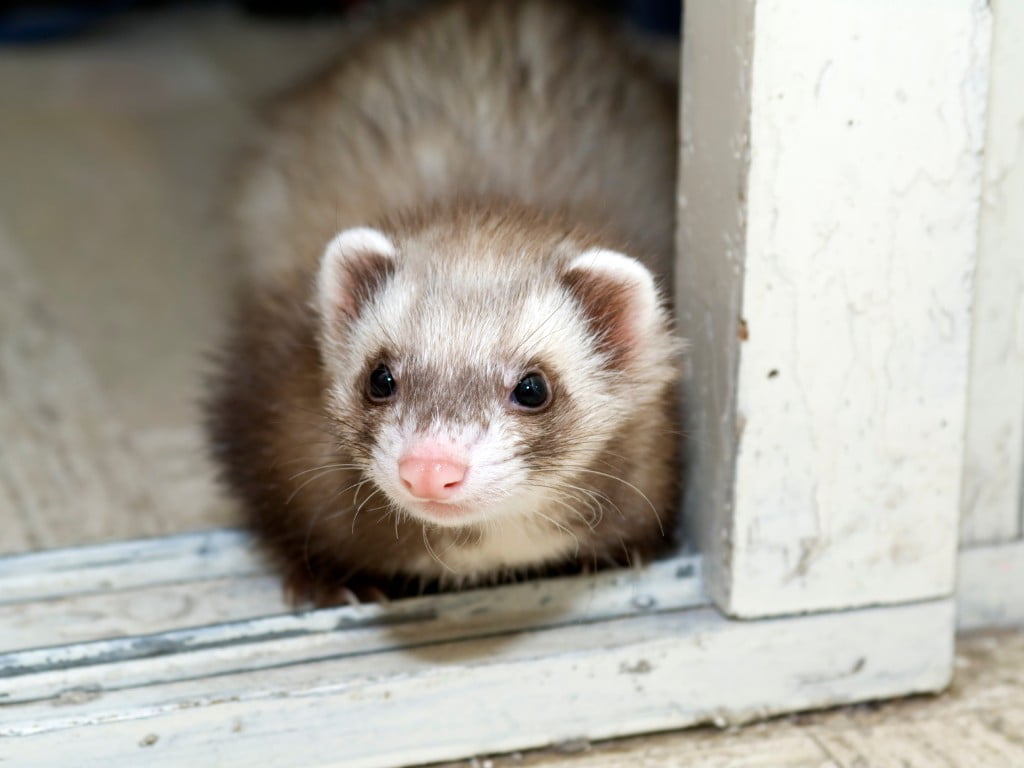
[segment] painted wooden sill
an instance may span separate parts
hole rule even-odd
[[[943,688],[952,666],[951,600],[752,622],[727,621],[705,601],[699,558],[681,557],[638,570],[528,583],[495,589],[293,614],[286,611],[276,579],[265,573],[245,535],[231,530],[0,558],[0,760],[32,765],[195,764],[394,766],[535,746],[581,737],[593,739],[708,722],[739,722],[781,712]]]

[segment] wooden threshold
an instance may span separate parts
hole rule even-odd
[[[596,739],[711,722],[744,722],[777,713],[942,689],[950,677],[953,649],[951,600],[757,621],[730,621],[705,602],[698,557],[680,557],[640,570],[525,583],[501,588],[299,613],[286,611],[276,579],[265,573],[245,534],[225,531],[0,558],[0,760],[31,765],[185,764],[342,766],[363,767],[406,765],[537,746],[579,738]]]

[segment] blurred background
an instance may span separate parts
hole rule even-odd
[[[214,4],[210,2],[174,2],[170,0],[98,0],[94,2],[48,2],[44,0],[18,0],[3,4],[0,14],[0,41],[10,44],[24,44],[51,41],[101,28],[104,23],[122,13],[170,6]],[[382,4],[379,0],[237,0],[218,4],[236,6],[247,14],[278,19],[340,16],[356,8]],[[670,0],[594,0],[589,6],[622,15],[639,28],[669,35],[677,34],[681,13],[681,3]]]

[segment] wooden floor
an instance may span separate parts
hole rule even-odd
[[[229,170],[253,124],[254,106],[319,65],[340,46],[337,24],[269,26],[236,19],[227,8],[176,11],[118,21],[88,39],[29,49],[0,49],[0,436],[0,515],[0,553],[202,528],[232,521],[231,510],[216,493],[197,428],[197,403],[205,353],[214,346],[230,281],[224,203]]]
[[[0,552],[13,552],[233,524],[233,509],[216,491],[197,426],[196,409],[204,353],[216,343],[222,307],[234,273],[226,246],[225,201],[228,170],[251,129],[256,105],[325,61],[343,45],[344,31],[335,24],[266,25],[237,17],[227,8],[189,9],[121,20],[88,39],[33,49],[0,49],[0,535]],[[494,759],[495,766],[743,766],[826,767],[1024,766],[1024,634],[1004,633],[962,638],[956,685],[946,696],[791,718],[737,731],[704,730],[632,740],[570,754],[566,751]]]

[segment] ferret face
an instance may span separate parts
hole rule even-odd
[[[403,236],[362,228],[341,232],[325,250],[318,281],[322,353],[330,375],[329,412],[347,452],[383,497],[367,498],[369,508],[387,507],[439,527],[461,527],[545,519],[556,527],[601,505],[586,488],[588,474],[616,471],[614,467],[591,465],[646,401],[660,396],[675,367],[656,340],[669,338],[651,276],[639,263],[618,253],[557,242],[524,242],[468,236],[461,241],[443,240],[420,233]]]

